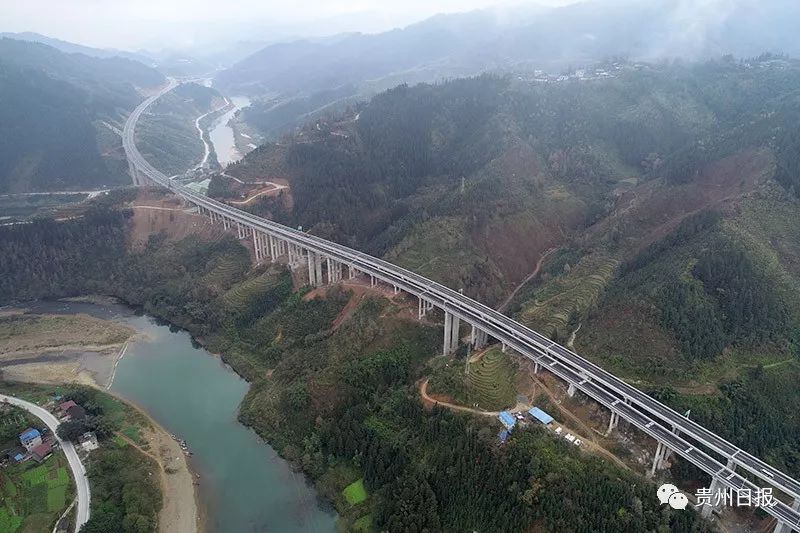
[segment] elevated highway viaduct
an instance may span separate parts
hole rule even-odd
[[[178,184],[150,165],[139,152],[133,139],[136,121],[152,102],[178,85],[172,80],[166,87],[143,102],[131,115],[124,128],[123,143],[136,183],[151,182],[169,189],[225,229],[236,229],[239,238],[252,240],[256,261],[285,260],[292,269],[307,269],[309,284],[313,286],[339,282],[345,277],[365,276],[374,285],[381,282],[417,298],[420,318],[435,307],[444,313],[443,353],[451,353],[461,342],[460,328],[465,325],[470,328],[469,342],[475,349],[487,344],[490,337],[501,343],[503,350],[511,349],[534,362],[535,370],[545,369],[564,380],[568,384],[570,395],[579,390],[611,411],[609,431],[613,430],[621,418],[653,438],[657,444],[650,475],[662,466],[669,453],[677,454],[707,473],[712,479],[712,492],[718,489],[755,492],[764,488],[771,488],[784,496],[763,510],[777,520],[776,533],[800,531],[800,482],[740,448],[584,358],[495,310],[460,293],[399,266],[347,247],[256,216],[195,192]],[[702,515],[710,516],[713,506],[702,506]]]

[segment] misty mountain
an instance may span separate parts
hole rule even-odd
[[[124,118],[142,98],[138,88],[152,88],[164,83],[164,77],[158,72],[135,61],[122,58],[98,58],[76,53],[66,54],[46,45],[9,39],[0,39],[0,191],[11,192],[72,189],[124,183],[129,180],[120,137],[116,131],[122,128]]]
[[[752,57],[766,51],[800,54],[800,47],[793,25],[800,17],[800,4],[787,0],[766,3],[753,0],[716,0],[702,3],[685,1],[658,0],[646,3],[624,0],[617,2],[586,2],[559,8],[519,7],[436,16],[405,28],[372,35],[354,33],[327,40],[302,40],[268,46],[219,74],[215,80],[219,87],[230,92],[244,92],[253,95],[276,93],[293,100],[292,107],[299,108],[297,99],[345,86],[355,86],[352,96],[369,95],[401,83],[414,83],[471,75],[485,71],[501,72],[540,69],[553,73],[612,57],[622,57],[652,61],[661,58],[700,59],[730,54],[740,57]],[[283,112],[279,120],[263,120],[262,129],[269,131],[284,121]],[[314,98],[313,105],[305,106],[304,114],[320,106],[318,98]],[[255,105],[249,113],[269,114]],[[277,102],[267,102],[267,108],[272,109]]]
[[[0,62],[21,68],[39,70],[51,78],[65,81],[88,92],[98,103],[107,104],[128,108],[140,99],[137,88],[154,87],[164,82],[164,76],[159,72],[136,61],[119,57],[105,58],[92,57],[81,53],[63,53],[56,49],[42,44],[8,39],[0,39]]]
[[[263,48],[268,43],[264,41],[240,41],[204,47],[196,45],[189,50],[168,49],[128,51],[111,48],[95,48],[51,37],[33,32],[0,33],[0,38],[43,44],[69,54],[81,54],[96,58],[122,58],[134,60],[172,76],[190,76],[207,75],[223,66],[228,66]]]
[[[130,59],[141,62],[147,65],[152,65],[153,61],[152,58],[145,54],[109,48],[95,48],[70,42],[33,32],[0,32],[0,38],[5,38],[29,42],[42,43],[65,53],[78,53],[97,58],[107,58],[118,57]]]

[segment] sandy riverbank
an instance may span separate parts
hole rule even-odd
[[[6,309],[0,317],[0,365],[6,380],[51,384],[76,383],[92,386],[114,395],[140,411],[151,425],[141,434],[148,446],[138,448],[157,462],[160,466],[163,503],[159,516],[159,531],[166,533],[189,533],[205,530],[205,516],[195,484],[197,479],[179,445],[170,434],[142,409],[126,399],[120,397],[107,389],[113,378],[116,366],[129,343],[136,341],[138,333],[132,328],[119,322],[82,315],[24,315],[24,309]]]
[[[72,383],[106,386],[111,378],[116,360],[126,343],[135,337],[137,331],[126,325],[81,314],[64,315],[28,313],[22,308],[6,308],[0,317],[0,365],[6,378],[17,381],[47,383],[51,384]]]
[[[126,440],[156,461],[160,465],[163,503],[159,516],[159,532],[164,533],[205,532],[205,511],[199,499],[199,493],[195,484],[197,477],[190,467],[189,462],[178,444],[171,436],[169,432],[155,421],[149,414],[136,404],[110,391],[106,391],[135,408],[149,421],[151,428],[141,434],[147,445],[148,450],[144,450],[128,439]]]

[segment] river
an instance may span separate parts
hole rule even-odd
[[[218,358],[196,344],[188,333],[134,312],[124,305],[69,302],[39,302],[27,306],[34,312],[67,314],[84,313],[103,319],[112,319],[131,326],[138,332],[116,369],[111,390],[139,406],[170,432],[185,440],[193,454],[190,465],[200,476],[200,497],[207,510],[207,524],[209,532],[335,532],[336,514],[320,499],[301,473],[297,473],[251,430],[237,421],[238,407],[249,385]]]
[[[231,109],[215,121],[214,125],[209,134],[212,143],[216,152],[218,161],[223,168],[229,164],[241,159],[242,155],[236,147],[235,142],[234,130],[228,125],[230,121],[240,109],[250,106],[250,101],[247,97],[241,96],[234,96],[229,99],[234,104]]]

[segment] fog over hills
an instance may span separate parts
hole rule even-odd
[[[626,0],[617,2],[586,2],[558,8],[524,7],[482,10],[459,14],[439,15],[405,28],[377,34],[350,34],[331,42],[302,40],[268,46],[218,75],[217,81],[223,88],[254,93],[269,91],[310,93],[346,84],[389,86],[402,81],[427,81],[490,70],[531,67],[557,70],[613,56],[650,60],[664,58],[699,59],[730,53],[739,56],[753,56],[765,51],[797,54],[800,50],[792,22],[800,19],[800,4],[786,0],[765,3],[754,0],[657,1],[645,3]]]
[[[142,98],[138,89],[155,87],[164,82],[164,76],[139,62],[119,57],[98,58],[80,53],[65,53],[44,44],[0,38],[0,170],[0,192],[19,192],[75,188],[126,183],[129,179],[119,137],[114,130],[122,127],[123,118]]]
[[[102,58],[120,57],[135,60],[149,65],[153,62],[152,58],[146,55],[134,52],[110,48],[95,48],[51,37],[33,32],[0,32],[0,38],[4,38],[22,41],[45,44],[62,52],[67,53],[80,53],[91,57]]]

